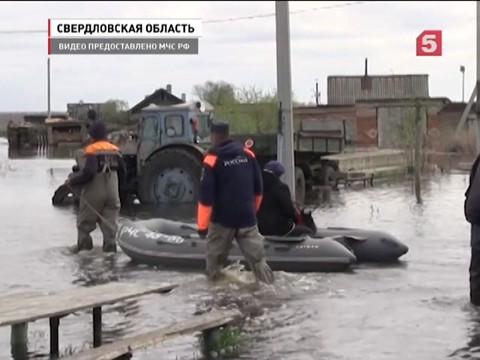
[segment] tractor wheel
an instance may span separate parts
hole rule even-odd
[[[305,200],[306,185],[305,178],[303,170],[299,167],[295,167],[295,198],[297,203],[303,204]]]
[[[169,148],[156,153],[146,162],[141,171],[138,190],[139,199],[141,203],[192,203],[197,201],[198,197],[202,165],[200,160],[187,150],[178,148]]]

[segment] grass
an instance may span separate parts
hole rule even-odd
[[[207,348],[202,338],[201,341],[201,349],[204,356],[208,359],[226,359],[234,357],[238,355],[243,345],[244,345],[245,339],[240,328],[231,326],[223,327],[219,329],[215,337],[214,341],[211,342]]]

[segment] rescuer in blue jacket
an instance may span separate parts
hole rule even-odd
[[[480,162],[480,154],[474,162],[470,173],[469,184],[465,194],[464,210],[465,218],[471,225],[471,236],[470,240],[471,254],[469,270],[470,298],[471,303],[476,306],[480,306],[480,174],[479,170]]]
[[[227,123],[221,122],[216,122],[211,124],[211,137],[212,147],[206,155],[203,162],[201,185],[197,213],[197,223],[199,235],[207,238],[207,252],[206,257],[208,278],[213,281],[221,278],[221,271],[226,265],[232,242],[235,238],[240,249],[248,262],[257,281],[270,284],[274,281],[273,272],[266,262],[264,248],[264,239],[258,230],[256,213],[260,207],[263,192],[261,173],[253,152],[242,144],[229,138],[229,127]]]

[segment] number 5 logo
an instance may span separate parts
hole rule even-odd
[[[416,39],[416,56],[442,56],[442,30],[424,30]]]

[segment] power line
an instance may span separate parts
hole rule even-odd
[[[290,11],[291,16],[292,15],[303,13],[313,12],[323,10],[329,10],[357,5],[361,5],[369,3],[367,1],[356,1],[354,2],[344,3],[331,5],[312,8],[292,11]],[[274,12],[270,13],[259,14],[247,16],[236,17],[217,19],[202,21],[203,24],[222,23],[238,21],[245,20],[250,20],[260,18],[276,17]],[[0,30],[0,35],[3,34],[43,34],[47,33],[47,30]]]
[[[354,2],[318,7],[294,11],[290,11],[290,15],[309,12],[313,12],[321,10],[328,10],[345,7],[356,5],[366,4],[366,1],[358,1]],[[216,20],[206,20],[201,23],[219,23],[235,21],[255,19],[260,18],[275,17],[275,12],[271,13],[259,14],[255,15],[238,17],[218,19]]]

